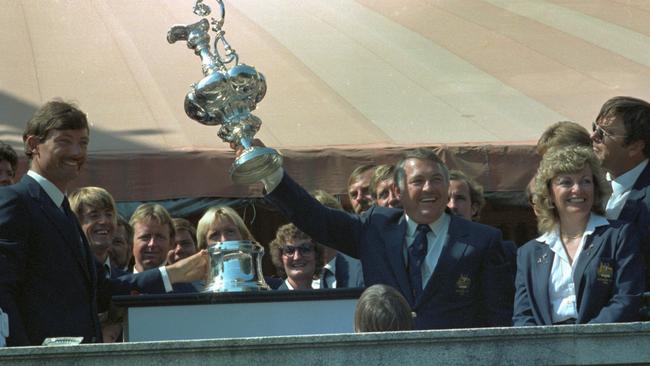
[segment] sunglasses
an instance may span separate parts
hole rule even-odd
[[[592,130],[595,134],[595,136],[599,142],[603,140],[605,136],[607,136],[613,139],[615,137],[622,136],[624,135],[619,135],[613,134],[607,131],[598,125],[594,122],[592,122]]]
[[[290,257],[294,255],[296,251],[299,251],[300,255],[303,256],[311,255],[314,251],[314,247],[306,244],[303,244],[299,246],[295,246],[285,245],[281,250],[283,255],[288,256]]]

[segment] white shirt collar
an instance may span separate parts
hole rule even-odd
[[[32,170],[27,171],[27,175],[33,178],[44,190],[57,207],[61,207],[63,201],[65,196],[64,193],[59,190],[59,188],[54,185],[51,181]]]
[[[614,179],[608,172],[606,175],[607,180],[611,182],[612,189],[614,195],[619,195],[624,192],[631,190],[634,184],[643,171],[646,167],[648,163],[648,159],[646,159],[640,163],[632,169],[619,176]]]
[[[604,226],[609,224],[608,220],[604,217],[595,213],[591,213],[587,225],[583,234],[583,238],[588,235],[592,234],[598,226]],[[554,229],[542,235],[535,240],[544,243],[548,245],[561,245],[560,235],[559,230],[559,225],[556,225]]]
[[[442,229],[448,226],[450,221],[450,216],[444,211],[439,219],[432,223],[428,224],[431,230],[434,234],[439,235]],[[409,218],[409,216],[405,213],[405,217],[407,224],[407,228],[406,235],[409,237],[413,237],[416,233],[417,228],[418,224]]]
[[[327,268],[332,274],[335,274],[336,262],[337,256],[335,255],[333,259],[323,266],[323,268]]]

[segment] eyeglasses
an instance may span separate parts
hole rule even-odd
[[[607,136],[613,139],[614,137],[623,136],[625,135],[619,135],[613,134],[607,131],[594,122],[592,122],[592,131],[595,132],[595,137],[596,137],[598,141],[602,141],[604,138],[604,136]]]
[[[283,255],[291,257],[295,254],[296,250],[298,250],[301,256],[305,256],[313,254],[314,250],[313,246],[310,246],[306,244],[303,244],[299,246],[295,246],[285,245],[281,250]]]

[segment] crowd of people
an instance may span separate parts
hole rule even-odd
[[[499,230],[479,222],[485,201],[483,187],[462,171],[450,170],[431,149],[414,149],[392,165],[362,165],[350,174],[347,190],[353,212],[346,212],[336,197],[322,190],[307,192],[281,168],[263,180],[267,198],[291,222],[279,228],[268,248],[278,275],[265,277],[272,289],[293,290],[354,287],[366,289],[359,300],[355,316],[355,331],[375,331],[623,322],[640,320],[639,309],[647,281],[650,235],[650,104],[637,98],[616,97],[607,101],[595,118],[591,133],[577,123],[565,121],[551,125],[541,136],[536,148],[542,162],[526,190],[538,222],[539,237],[519,246],[503,238]],[[102,187],[86,187],[67,191],[85,163],[90,132],[86,115],[76,105],[55,99],[38,109],[26,126],[23,139],[30,169],[19,182],[14,182],[18,156],[9,145],[0,143],[0,224],[0,308],[9,316],[8,346],[39,345],[46,337],[79,336],[86,342],[118,341],[123,314],[109,305],[113,294],[201,292],[209,270],[208,247],[218,242],[255,239],[238,213],[228,206],[210,207],[195,226],[184,218],[173,218],[163,206],[149,202],[138,207],[129,219],[119,216],[112,195]]]

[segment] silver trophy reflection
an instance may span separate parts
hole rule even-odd
[[[186,41],[188,48],[192,49],[201,59],[204,78],[193,85],[185,98],[185,112],[191,118],[205,125],[221,125],[218,135],[223,141],[240,145],[245,149],[229,169],[232,181],[239,184],[249,184],[257,182],[277,170],[282,164],[282,156],[274,149],[263,147],[255,147],[251,145],[254,137],[261,125],[261,119],[251,114],[266,93],[266,84],[264,76],[253,67],[238,62],[238,56],[226,40],[222,28],[225,16],[225,9],[222,0],[216,0],[220,8],[220,19],[213,18],[209,21],[204,18],[193,24],[172,26],[167,35],[168,43],[174,43],[181,40]],[[201,0],[197,0],[194,6],[194,13],[202,17],[208,16],[212,10]],[[215,32],[214,44],[210,44],[210,31]],[[224,56],[219,53],[219,42],[223,48]],[[228,69],[228,64],[234,65]]]

